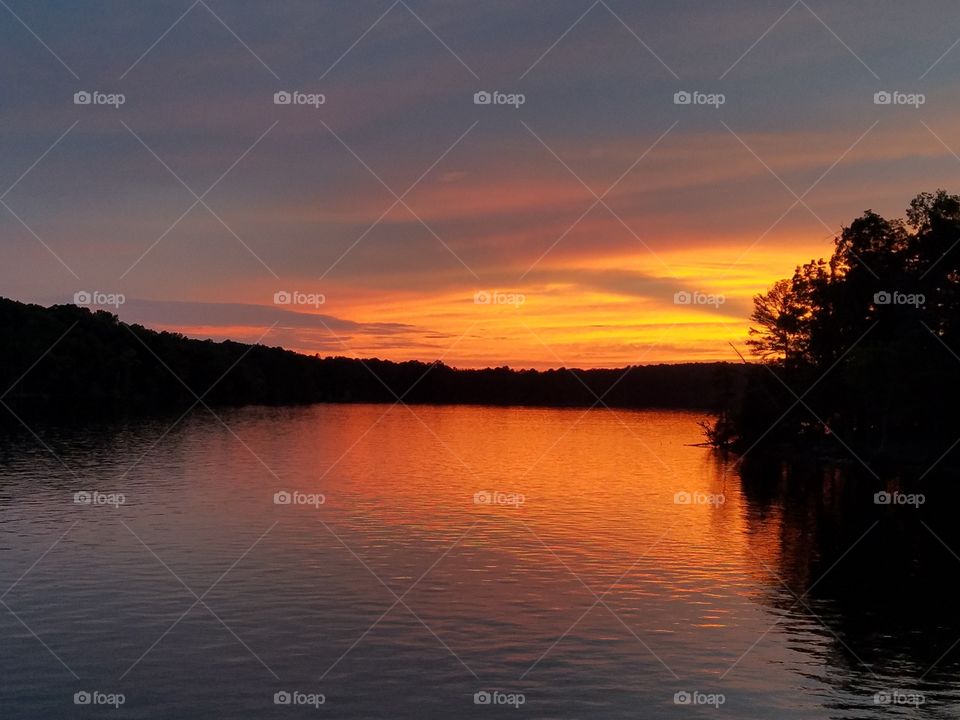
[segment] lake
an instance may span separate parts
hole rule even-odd
[[[857,464],[843,470],[742,464],[700,447],[699,414],[687,412],[331,405],[296,408],[246,408],[119,424],[71,424],[3,435],[0,468],[0,716],[12,718],[124,717],[129,718],[488,718],[774,718],[958,717],[960,666],[953,645],[960,636],[952,588],[960,567],[948,505],[929,490],[920,500],[875,504],[874,492],[897,488],[902,478],[883,475],[881,485]]]

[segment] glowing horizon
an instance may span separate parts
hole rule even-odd
[[[943,187],[954,192],[960,136],[953,104],[960,56],[947,23],[926,23],[909,10],[795,5],[787,12],[748,0],[717,7],[679,9],[668,3],[557,1],[548,12],[499,0],[466,9],[425,0],[406,5],[375,2],[328,8],[277,8],[267,17],[256,5],[98,8],[88,17],[65,2],[55,14],[13,1],[11,22],[0,26],[8,155],[0,159],[4,208],[0,206],[0,295],[32,303],[70,302],[78,291],[123,293],[129,302],[115,309],[123,320],[198,337],[278,345],[309,354],[443,362],[458,367],[617,367],[633,364],[739,360],[729,344],[744,347],[752,297],[811,258],[828,257],[839,230],[867,208],[897,218],[916,193]],[[122,105],[74,104],[75,93],[123,93]],[[92,27],[114,50],[92,62],[86,48]],[[275,294],[294,291],[325,298],[323,303],[276,304]],[[883,102],[887,91],[923,95],[923,103]],[[932,2],[930,17],[951,12],[949,3]],[[678,292],[707,300],[677,304]],[[487,105],[476,93],[504,92]]]

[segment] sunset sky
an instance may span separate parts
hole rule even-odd
[[[866,209],[898,217],[917,191],[959,187],[960,16],[955,2],[678,0],[487,0],[471,4],[424,0],[291,1],[183,0],[159,3],[0,1],[0,216],[0,296],[38,303],[73,302],[76,292],[122,293],[121,319],[199,337],[263,342],[310,353],[429,360],[460,366],[585,367],[736,358],[727,342],[743,346],[752,296],[805,260],[829,255],[838,229]],[[74,104],[75,92],[123,93],[122,106]],[[522,106],[474,104],[478,91],[524,94]],[[274,104],[279,91],[324,94],[320,106]],[[722,106],[675,104],[679,91],[724,95]],[[880,91],[924,95],[922,106],[874,103]],[[276,304],[277,293],[295,293],[323,296],[324,304]],[[677,305],[677,292],[723,297],[723,304]]]

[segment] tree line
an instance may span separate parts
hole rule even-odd
[[[46,308],[0,298],[0,398],[14,412],[64,417],[84,413],[146,412],[190,407],[199,396],[209,406],[256,404],[268,405],[328,402],[394,403],[399,397],[407,404],[471,404],[576,407],[660,407],[717,410],[723,403],[721,388],[731,384],[723,378],[743,372],[735,365],[720,363],[638,366],[616,369],[513,370],[508,368],[456,369],[439,362],[392,362],[378,359],[308,356],[276,347],[191,339],[177,333],[161,332],[122,322],[113,314],[65,304]]]

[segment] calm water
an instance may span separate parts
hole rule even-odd
[[[936,517],[929,496],[923,508],[874,506],[870,485],[836,472],[798,478],[780,466],[755,468],[747,475],[701,447],[696,413],[446,407],[323,406],[299,409],[249,409],[191,416],[165,434],[173,419],[112,427],[37,431],[59,460],[27,433],[4,437],[0,456],[0,718],[118,717],[143,718],[472,718],[527,716],[533,718],[808,718],[957,717],[960,710],[960,671],[950,647],[960,636],[952,592],[960,561],[950,553],[952,524]],[[79,692],[122,694],[122,708],[73,704]],[[923,693],[925,706],[875,704],[876,692]],[[75,503],[75,492],[123,493],[119,506]],[[325,700],[320,706],[274,704],[279,692],[298,693],[295,703]],[[516,705],[476,705],[474,694],[485,691]],[[300,493],[292,504],[276,504],[278,492]],[[696,700],[676,704],[684,691]]]

